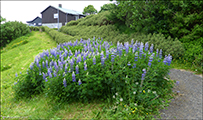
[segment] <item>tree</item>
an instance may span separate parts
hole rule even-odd
[[[109,4],[105,4],[100,8],[102,9],[98,12],[100,13],[104,11],[109,11],[115,8],[116,5],[112,3],[107,3]]]
[[[93,14],[97,13],[97,11],[94,7],[93,5],[88,5],[88,6],[84,8],[83,13],[84,14],[88,14],[86,13]]]
[[[6,19],[1,16],[0,17],[0,22],[6,21]]]

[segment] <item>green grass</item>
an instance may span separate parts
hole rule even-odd
[[[104,103],[93,103],[89,104],[75,103],[63,106],[63,108],[59,107],[58,109],[58,105],[42,94],[35,97],[31,99],[16,101],[13,97],[14,92],[12,89],[12,87],[16,81],[14,80],[15,76],[15,73],[21,73],[19,72],[25,73],[26,71],[34,60],[35,56],[44,50],[56,47],[58,45],[53,40],[47,33],[43,32],[42,33],[38,32],[32,32],[25,36],[19,38],[13,41],[7,45],[8,46],[1,51],[1,66],[7,66],[8,68],[1,71],[1,118],[8,118],[25,119],[28,117],[33,119],[58,118],[85,118],[89,119],[94,117],[97,112],[104,106]],[[12,44],[13,45],[18,43],[23,40],[21,39],[29,41],[25,44],[19,45],[16,47],[12,48]]]
[[[19,72],[25,73],[31,62],[33,62],[36,55],[37,55],[44,50],[56,47],[58,45],[53,40],[47,33],[43,32],[32,32],[27,35],[14,40],[4,48],[1,52],[1,67],[4,66],[6,67],[2,70],[1,68],[1,118],[29,119],[43,119],[51,118],[55,119],[59,118],[68,119],[91,119],[95,117],[102,109],[106,104],[106,102],[96,101],[98,102],[82,104],[84,103],[76,103],[68,104],[60,106],[56,103],[50,99],[45,97],[46,96],[42,94],[32,98],[33,99],[29,99],[17,101],[13,98],[13,92],[12,87],[16,81],[14,80],[15,76],[15,73],[21,73]],[[184,64],[182,65],[178,64],[178,62],[173,62],[172,65],[173,68],[179,68],[184,69]],[[25,44],[20,44],[15,47],[11,47],[22,41],[29,41]],[[101,112],[100,116],[105,116],[105,114]]]

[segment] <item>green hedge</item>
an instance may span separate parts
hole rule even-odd
[[[10,43],[12,40],[24,35],[28,33],[29,33],[29,27],[25,24],[21,22],[15,21],[10,21],[5,23],[1,25],[0,24],[1,30],[1,38],[0,36],[1,44],[1,48],[6,46],[6,44]]]
[[[76,36],[75,37],[62,33],[63,32],[58,32],[57,30],[49,28],[50,27],[45,26],[43,27],[45,31],[45,32],[49,34],[58,44],[61,43],[72,41],[76,41],[74,40],[79,39],[82,37]]]
[[[166,39],[163,34],[159,33],[160,34],[151,34],[147,35],[139,33],[134,33],[130,35],[124,34],[120,34],[119,31],[115,30],[115,26],[111,25],[104,25],[100,27],[98,25],[96,26],[85,26],[78,25],[76,26],[65,26],[61,27],[60,31],[66,34],[70,35],[74,37],[78,36],[84,39],[86,39],[91,38],[95,36],[96,38],[101,37],[109,42],[116,44],[118,41],[123,43],[128,41],[129,42],[133,39],[135,40],[133,41],[149,42],[149,44],[154,44],[154,50],[158,49],[162,49],[163,50],[163,54],[166,55],[170,54],[174,57],[172,58],[177,58],[183,55],[184,53],[184,48],[180,41],[177,39],[173,39],[170,37],[169,37]]]

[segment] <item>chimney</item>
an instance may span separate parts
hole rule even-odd
[[[59,7],[62,8],[62,4],[59,4]]]

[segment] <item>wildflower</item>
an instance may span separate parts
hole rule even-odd
[[[133,105],[137,106],[137,103],[136,103]]]
[[[78,84],[81,85],[82,83],[80,79],[79,78]]]
[[[156,91],[154,91],[151,93],[156,94]]]
[[[79,68],[77,64],[76,69],[76,74],[79,74]]]
[[[135,55],[135,61],[138,61],[138,52],[136,52]]]
[[[120,98],[121,103],[123,100],[123,98]]]
[[[127,81],[124,82],[127,83]]]
[[[126,105],[123,106],[126,107]]]
[[[119,102],[115,102],[118,104],[119,104]]]
[[[94,55],[93,62],[94,66],[96,63],[96,59]]]
[[[115,56],[113,53],[111,56],[111,61],[113,64]]]
[[[101,60],[101,64],[104,65],[105,59],[106,58],[102,58]]]
[[[150,49],[150,53],[153,53],[153,44],[151,44]]]
[[[113,95],[113,98],[115,98],[115,95]]]
[[[145,90],[143,90],[143,93],[145,93]]]
[[[147,51],[149,46],[148,42],[146,42],[145,45],[145,51]]]
[[[68,86],[67,85],[65,77],[63,81],[64,87]]]
[[[136,68],[136,64],[133,64],[133,68]]]
[[[88,71],[86,75],[90,74],[89,73]]]
[[[136,111],[132,111],[133,115],[135,112]]]
[[[22,74],[22,72],[19,73]]]
[[[128,114],[131,115],[131,113]]]
[[[180,91],[177,91],[177,93],[180,93]]]
[[[15,76],[17,77],[18,75],[16,72]]]
[[[75,74],[73,70],[72,77],[73,82],[76,82]]]
[[[149,88],[148,90],[148,94],[150,92]]]
[[[118,95],[118,93],[115,93],[115,95]]]
[[[49,79],[45,78],[45,82],[49,81],[47,80]]]
[[[160,49],[159,56],[159,58],[162,58],[162,49]]]
[[[136,94],[136,91],[134,91],[133,94]]]
[[[130,66],[131,65],[129,61],[127,65]]]

